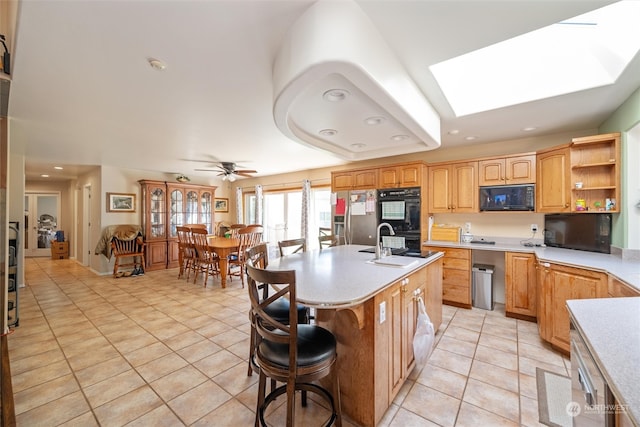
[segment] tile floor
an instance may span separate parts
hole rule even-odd
[[[11,368],[18,426],[248,426],[253,424],[257,376],[246,377],[249,322],[247,316],[248,297],[236,278],[224,291],[215,280],[204,287],[176,279],[177,270],[153,271],[143,276],[115,279],[110,276],[98,276],[73,261],[33,258],[25,260],[26,287],[20,289],[20,325],[9,338]],[[467,426],[538,425],[535,371],[536,366],[568,376],[570,362],[540,342],[535,324],[504,317],[503,306],[494,311],[466,310],[443,306],[444,321],[436,336],[437,345],[426,367],[415,370],[382,420],[380,426]],[[307,409],[297,411],[297,425],[318,425],[327,412],[313,401]],[[281,425],[285,410],[282,404],[273,410],[267,419],[273,425]]]

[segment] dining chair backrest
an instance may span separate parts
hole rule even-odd
[[[287,255],[293,254],[301,252],[306,252],[306,239],[302,238],[292,239],[279,241],[278,244],[280,255],[281,257]]]
[[[196,251],[196,255],[199,259],[206,260],[215,256],[215,254],[210,248],[207,239],[207,235],[208,233],[206,229],[198,228],[192,228],[191,231],[192,240]]]
[[[319,227],[319,236],[325,236],[333,234],[331,228],[327,227]]]
[[[320,248],[321,251],[324,248],[335,246],[337,246],[338,242],[337,237],[333,235],[328,235],[326,236],[320,236],[318,237]]]

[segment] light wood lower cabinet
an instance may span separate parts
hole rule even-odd
[[[636,297],[640,296],[640,291],[632,287],[624,282],[612,276],[608,276],[608,297]]]
[[[535,320],[537,315],[536,308],[536,278],[535,255],[531,253],[505,252],[505,290],[506,302],[505,311],[507,316],[531,320]]]
[[[572,299],[602,298],[607,296],[607,275],[600,272],[554,264],[538,262],[538,292],[540,293],[538,313],[538,317],[540,336],[558,349],[568,354],[570,350],[569,329],[569,316],[565,301]]]
[[[424,248],[427,250],[444,252],[442,275],[443,303],[464,308],[472,308],[471,281],[471,249],[466,249],[434,246]]]

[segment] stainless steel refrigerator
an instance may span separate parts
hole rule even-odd
[[[377,219],[377,190],[373,189],[369,190],[354,190],[337,192],[332,195],[332,222],[333,232],[338,238],[340,244],[357,244],[375,246]]]

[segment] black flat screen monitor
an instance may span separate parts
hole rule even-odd
[[[604,253],[610,253],[611,233],[611,214],[599,213],[582,213],[580,214],[553,214],[545,215],[544,242],[546,246],[580,250]]]

